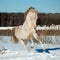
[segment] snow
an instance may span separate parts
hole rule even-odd
[[[12,42],[10,38],[12,38],[8,36],[8,38],[6,35],[5,39],[3,36],[1,43],[0,41],[0,60],[60,60],[60,50],[59,49],[57,50],[49,50],[50,53],[45,52],[45,51],[40,53],[35,50],[37,49],[41,49],[42,48],[40,44],[35,43],[34,48],[33,49],[29,48],[30,44],[31,43],[26,44],[29,46],[27,46],[29,50],[30,51],[26,51],[26,50],[21,44],[17,44],[13,43],[13,40]],[[48,44],[50,43],[46,44],[45,42],[44,46],[47,48],[45,49],[50,48],[60,48],[60,44]],[[9,39],[11,41],[8,42]],[[6,43],[5,40],[7,40],[7,41]]]
[[[11,44],[11,43],[9,44],[4,43],[4,47],[7,48],[9,50],[5,51],[5,53],[4,54],[0,54],[0,60],[59,60],[60,59],[60,55],[59,52],[60,52],[60,50],[57,50],[57,51],[50,51],[50,53],[42,52],[42,53],[39,53],[35,51],[35,49],[33,49],[32,51],[29,51],[29,52],[26,51],[25,50],[20,50],[21,48],[18,47],[17,46],[20,46],[19,44]],[[48,44],[45,45],[48,46]],[[15,47],[17,47],[17,49]],[[9,45],[7,46],[7,45]],[[38,45],[37,45],[38,46]],[[53,46],[53,45],[52,45]],[[18,50],[17,50],[18,49]]]
[[[11,30],[15,27],[0,27],[0,30],[9,30],[7,29]]]
[[[60,30],[60,25],[53,25],[53,24],[50,26],[45,26],[47,25],[41,26],[38,25],[36,28],[36,30]]]

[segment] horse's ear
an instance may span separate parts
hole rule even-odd
[[[30,11],[31,9],[35,9],[35,8],[31,6],[32,7],[29,7],[27,11]]]
[[[35,11],[37,15],[39,13],[34,7],[31,7],[25,12],[24,17],[25,20],[28,13],[31,9]]]

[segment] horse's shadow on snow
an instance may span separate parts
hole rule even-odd
[[[49,51],[53,50],[52,51],[56,50],[60,50],[60,48],[48,48],[45,50],[41,49],[37,49],[35,50],[39,53],[41,53],[45,51],[47,53],[51,53]]]

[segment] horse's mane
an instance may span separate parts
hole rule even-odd
[[[32,7],[31,7],[25,12],[24,17],[25,20],[26,18],[26,17],[29,11],[30,11],[34,12],[38,14],[38,10],[37,12],[36,9]]]

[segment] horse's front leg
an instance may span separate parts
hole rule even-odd
[[[33,40],[31,38],[31,48],[35,47],[34,46]]]
[[[43,50],[47,50],[46,49],[43,44],[39,36],[38,36],[34,31],[33,36],[41,45]]]
[[[29,47],[33,48],[34,46],[33,39],[33,35],[34,34],[30,33],[28,38],[29,38],[31,42],[31,46]]]
[[[20,42],[24,47],[28,52],[28,49],[23,40],[21,39],[20,38]]]

